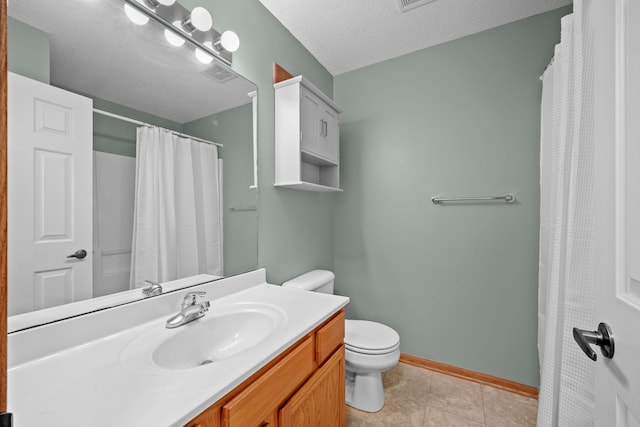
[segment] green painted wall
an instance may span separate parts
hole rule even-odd
[[[341,176],[344,193],[335,196],[334,261],[337,292],[352,297],[347,316],[384,322],[400,332],[402,352],[535,386],[539,381],[536,341],[539,201],[539,107],[541,92],[539,77],[552,56],[554,45],[559,41],[560,17],[571,12],[567,7],[337,76],[334,89],[336,102],[345,110],[341,118]],[[518,203],[435,205],[429,199],[435,195],[463,196],[516,193]]]
[[[278,63],[295,75],[302,74],[330,96],[334,93],[332,76],[260,3],[248,0],[183,0],[185,7],[203,6],[211,10],[218,30],[234,29],[241,39],[241,49],[234,54],[234,69],[258,85],[259,238],[258,265],[267,268],[269,282],[278,283],[316,267],[335,270],[338,292],[352,297],[349,317],[383,321],[400,331],[403,352],[534,385],[538,384],[536,335],[538,200],[539,77],[559,37],[559,17],[570,11],[564,8],[335,77],[335,98],[345,111],[341,120],[343,193],[335,195],[274,188],[274,100],[272,84],[272,62]],[[513,205],[434,206],[429,199],[434,194],[489,194],[515,191],[520,202]]]
[[[13,18],[9,17],[7,29],[8,33],[8,67],[9,71],[49,84],[50,80],[50,48],[48,34]]]
[[[253,156],[252,107],[250,103],[217,114],[184,124],[183,132],[196,136],[213,140],[225,144],[219,151],[220,155],[223,159],[224,229],[224,272],[226,276],[240,273],[255,269],[258,264],[257,244],[258,228],[257,210],[239,211],[233,212],[229,210],[229,206],[257,206],[257,190],[248,188],[253,184],[253,166],[251,160]]]
[[[234,53],[233,68],[258,86],[258,120],[259,208],[258,224],[259,230],[258,259],[259,267],[267,267],[267,278],[272,283],[280,283],[294,276],[315,268],[333,269],[333,195],[307,192],[273,187],[275,173],[274,136],[274,93],[272,83],[272,63],[276,62],[295,75],[302,74],[328,95],[332,95],[333,76],[256,0],[183,0],[184,7],[205,6],[213,15],[215,28],[221,31],[231,29],[237,33],[241,42],[240,49]]]

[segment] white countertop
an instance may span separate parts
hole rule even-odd
[[[166,321],[167,316],[163,315],[133,327],[92,340],[75,344],[48,354],[45,350],[39,357],[11,356],[11,334],[9,343],[10,365],[8,372],[8,408],[14,415],[15,425],[20,427],[61,426],[69,427],[76,426],[129,426],[142,427],[181,426],[221,398],[283,351],[347,304],[349,298],[309,292],[261,283],[213,300],[210,312],[215,312],[216,306],[246,302],[257,302],[277,306],[287,314],[283,327],[256,346],[229,359],[189,369],[180,370],[160,368],[138,370],[123,362],[123,351],[136,338]],[[31,339],[43,339],[42,331],[33,331]],[[14,340],[15,345],[22,345],[30,338],[23,336],[18,340]],[[59,326],[50,333],[57,334],[64,333],[64,329]],[[106,315],[103,310],[101,322]],[[181,294],[172,299],[181,299]]]

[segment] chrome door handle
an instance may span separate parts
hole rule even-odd
[[[83,249],[78,250],[72,254],[67,256],[67,258],[71,258],[84,259],[87,255],[87,251]]]
[[[613,357],[615,348],[613,334],[610,327],[605,323],[599,323],[597,331],[589,331],[573,328],[573,336],[576,342],[587,356],[594,361],[597,361],[597,355],[590,345],[593,344],[599,346],[604,357],[609,358]]]

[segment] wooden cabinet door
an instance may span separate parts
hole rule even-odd
[[[185,427],[220,427],[220,407],[214,407],[206,410],[199,415],[195,418],[185,425]]]
[[[315,347],[313,337],[307,337],[296,348],[272,368],[223,406],[222,411],[222,427],[255,427],[267,424],[279,407],[304,381],[313,371],[315,367],[314,360]]]
[[[340,347],[331,357],[292,397],[287,404],[283,406],[279,412],[279,427],[329,427],[344,426],[345,420],[345,370],[344,347]]]

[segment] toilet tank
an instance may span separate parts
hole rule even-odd
[[[313,270],[283,283],[282,287],[291,287],[309,291],[324,293],[333,294],[334,290],[334,280],[335,276],[333,272],[325,270]]]

